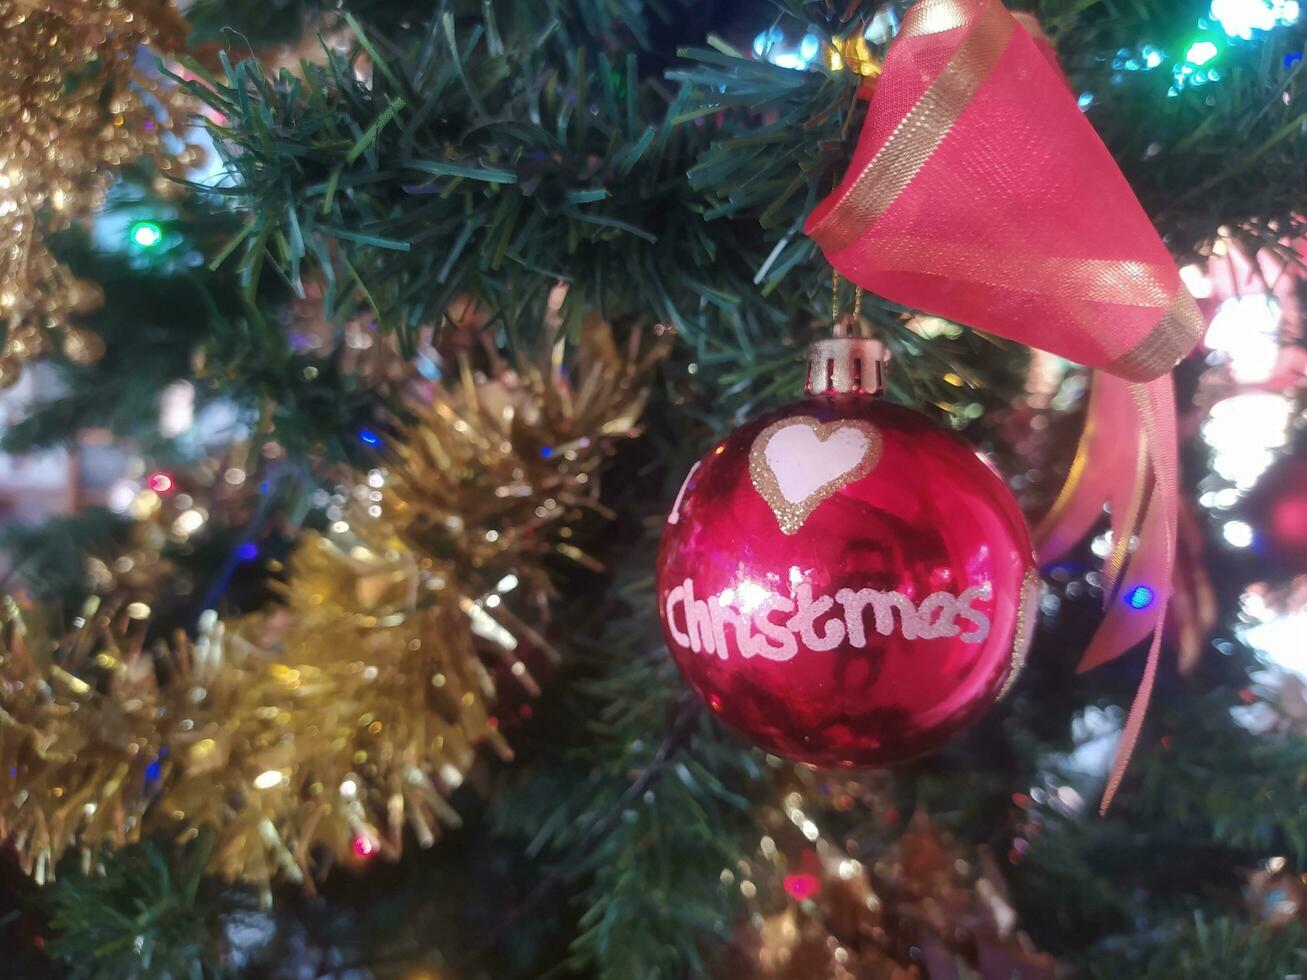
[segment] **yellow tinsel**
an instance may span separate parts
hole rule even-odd
[[[146,155],[166,171],[189,162],[198,152],[190,148],[175,158],[166,153],[165,140],[183,124],[183,104],[177,89],[167,88],[138,67],[143,47],[159,52],[178,49],[187,32],[186,23],[171,5],[154,0],[0,0],[0,317],[5,329],[0,359],[0,388],[16,382],[24,360],[42,355],[56,339],[70,359],[82,363],[96,359],[103,350],[98,337],[70,324],[69,317],[97,307],[102,300],[98,286],[78,279],[49,252],[45,239],[99,206],[113,170]]]
[[[9,600],[0,654],[0,837],[9,837],[28,873],[45,880],[67,849],[79,849],[89,863],[98,851],[161,829],[185,840],[207,825],[218,834],[210,870],[263,885],[280,876],[311,884],[313,872],[366,855],[399,856],[406,828],[425,846],[458,817],[445,798],[461,783],[483,742],[507,758],[509,747],[496,728],[494,671],[534,691],[526,654],[549,651],[542,635],[552,591],[547,561],[559,556],[588,562],[572,541],[573,529],[586,511],[598,511],[598,471],[614,440],[633,434],[645,395],[644,380],[655,354],[618,354],[604,324],[591,322],[584,332],[592,341],[566,372],[557,345],[540,362],[484,380],[465,370],[458,383],[413,408],[417,418],[399,437],[387,466],[370,472],[337,512],[328,533],[307,533],[288,563],[283,601],[263,613],[225,621],[207,613],[197,636],[146,647],[149,608],[142,602],[93,600],[71,633],[60,640],[44,635],[36,618]]]

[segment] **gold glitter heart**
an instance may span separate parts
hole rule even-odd
[[[879,461],[883,444],[880,433],[871,423],[860,420],[839,420],[823,423],[810,416],[798,416],[779,420],[766,427],[755,439],[750,451],[750,473],[754,486],[773,511],[783,534],[790,535],[798,531],[817,507],[834,493],[866,475]],[[778,474],[767,450],[775,438],[783,434],[787,441],[794,441],[794,430],[806,430],[813,438],[808,448],[818,450],[817,457],[805,460],[808,471],[807,482],[799,475],[799,492],[807,490],[800,499],[790,499],[796,495],[794,474]],[[825,475],[820,468],[820,448],[829,447],[832,439],[844,441],[846,434],[856,434],[863,444],[860,454],[847,460],[847,465],[842,465],[838,459],[827,461],[830,478],[809,488],[808,484]],[[788,497],[782,486],[783,481],[790,483]]]

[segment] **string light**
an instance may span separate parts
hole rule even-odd
[[[1215,404],[1200,429],[1203,439],[1212,451],[1212,469],[1219,476],[1233,484],[1240,491],[1248,491],[1276,458],[1276,451],[1285,444],[1294,408],[1291,400],[1280,395],[1266,392],[1249,392],[1227,398]]]
[[[1211,0],[1210,16],[1212,20],[1219,24],[1228,36],[1251,40],[1255,31],[1269,31],[1281,26],[1288,26],[1298,21],[1301,11],[1299,0]]]
[[[783,882],[783,887],[786,893],[797,900],[802,901],[810,898],[820,891],[821,883],[819,878],[813,874],[799,873],[785,875]]]
[[[163,238],[163,233],[160,225],[152,221],[139,221],[132,224],[129,231],[129,235],[133,244],[142,249],[152,249],[160,244]]]
[[[1277,601],[1255,585],[1240,598],[1242,621],[1235,629],[1236,635],[1258,653],[1264,661],[1307,678],[1307,648],[1301,640],[1307,630],[1307,606],[1289,602]]]
[[[795,70],[802,70],[807,68],[817,60],[821,52],[822,46],[820,38],[812,33],[805,33],[796,45],[791,47],[786,44],[785,33],[777,26],[759,33],[755,38],[752,46],[755,56],[779,67]]]
[[[1136,610],[1141,610],[1148,607],[1153,603],[1155,596],[1154,591],[1149,587],[1142,585],[1136,586],[1127,593],[1125,599],[1127,605]]]
[[[269,789],[281,785],[285,780],[284,774],[279,770],[273,770],[269,769],[262,772],[254,778],[253,785],[259,789]]]
[[[1192,44],[1186,52],[1186,62],[1196,66],[1203,66],[1215,58],[1219,53],[1219,49],[1213,41],[1203,40]]]
[[[1226,522],[1222,527],[1222,535],[1229,544],[1237,548],[1248,548],[1254,541],[1254,532],[1250,525],[1243,521],[1236,520]]]
[[[1227,298],[1219,305],[1204,338],[1204,346],[1228,356],[1231,373],[1236,381],[1254,382],[1266,380],[1274,370],[1280,351],[1279,339],[1282,308],[1277,300],[1264,294],[1252,294]]]

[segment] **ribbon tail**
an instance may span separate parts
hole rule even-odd
[[[1094,372],[1083,431],[1067,478],[1057,499],[1032,533],[1040,563],[1049,564],[1063,556],[1078,544],[1101,518],[1105,504],[1111,504],[1118,524],[1125,513],[1135,485],[1131,480],[1132,472],[1136,474],[1142,441],[1142,430],[1138,423],[1137,409],[1126,382],[1102,372]]]
[[[1152,695],[1160,659],[1163,625],[1160,618],[1153,633],[1143,675],[1131,705],[1118,747],[1112,769],[1100,805],[1100,814],[1106,814],[1120,788],[1139,738]]]

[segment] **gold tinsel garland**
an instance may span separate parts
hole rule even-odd
[[[604,324],[591,322],[584,331],[590,342],[567,373],[555,345],[542,362],[486,380],[465,370],[456,386],[438,389],[391,451],[388,466],[369,473],[325,533],[307,533],[288,564],[283,603],[269,611],[225,622],[207,613],[197,637],[146,645],[149,609],[143,602],[93,600],[64,639],[44,634],[38,617],[8,601],[0,657],[0,837],[9,838],[27,872],[47,880],[65,851],[78,848],[89,865],[97,852],[162,829],[184,841],[206,826],[217,832],[211,871],[265,886],[274,877],[312,882],[312,872],[372,854],[398,857],[406,827],[424,846],[457,817],[445,797],[461,783],[482,741],[508,756],[494,713],[496,674],[534,690],[526,655],[548,648],[541,636],[552,591],[546,560],[556,556],[586,561],[571,539],[579,517],[597,509],[598,470],[615,440],[633,434],[645,394],[643,379],[655,354],[618,355]]]
[[[102,300],[98,286],[75,278],[49,251],[45,239],[80,217],[89,216],[100,203],[114,169],[144,156],[152,158],[165,173],[198,157],[194,147],[170,155],[166,141],[180,129],[184,112],[180,91],[164,86],[137,66],[143,48],[166,52],[179,48],[188,28],[171,4],[157,0],[0,0],[0,319],[5,327],[0,359],[0,388],[15,383],[23,361],[43,354],[57,337],[66,356],[80,364],[98,359],[103,347],[98,335],[70,324],[70,317],[96,308]]]

